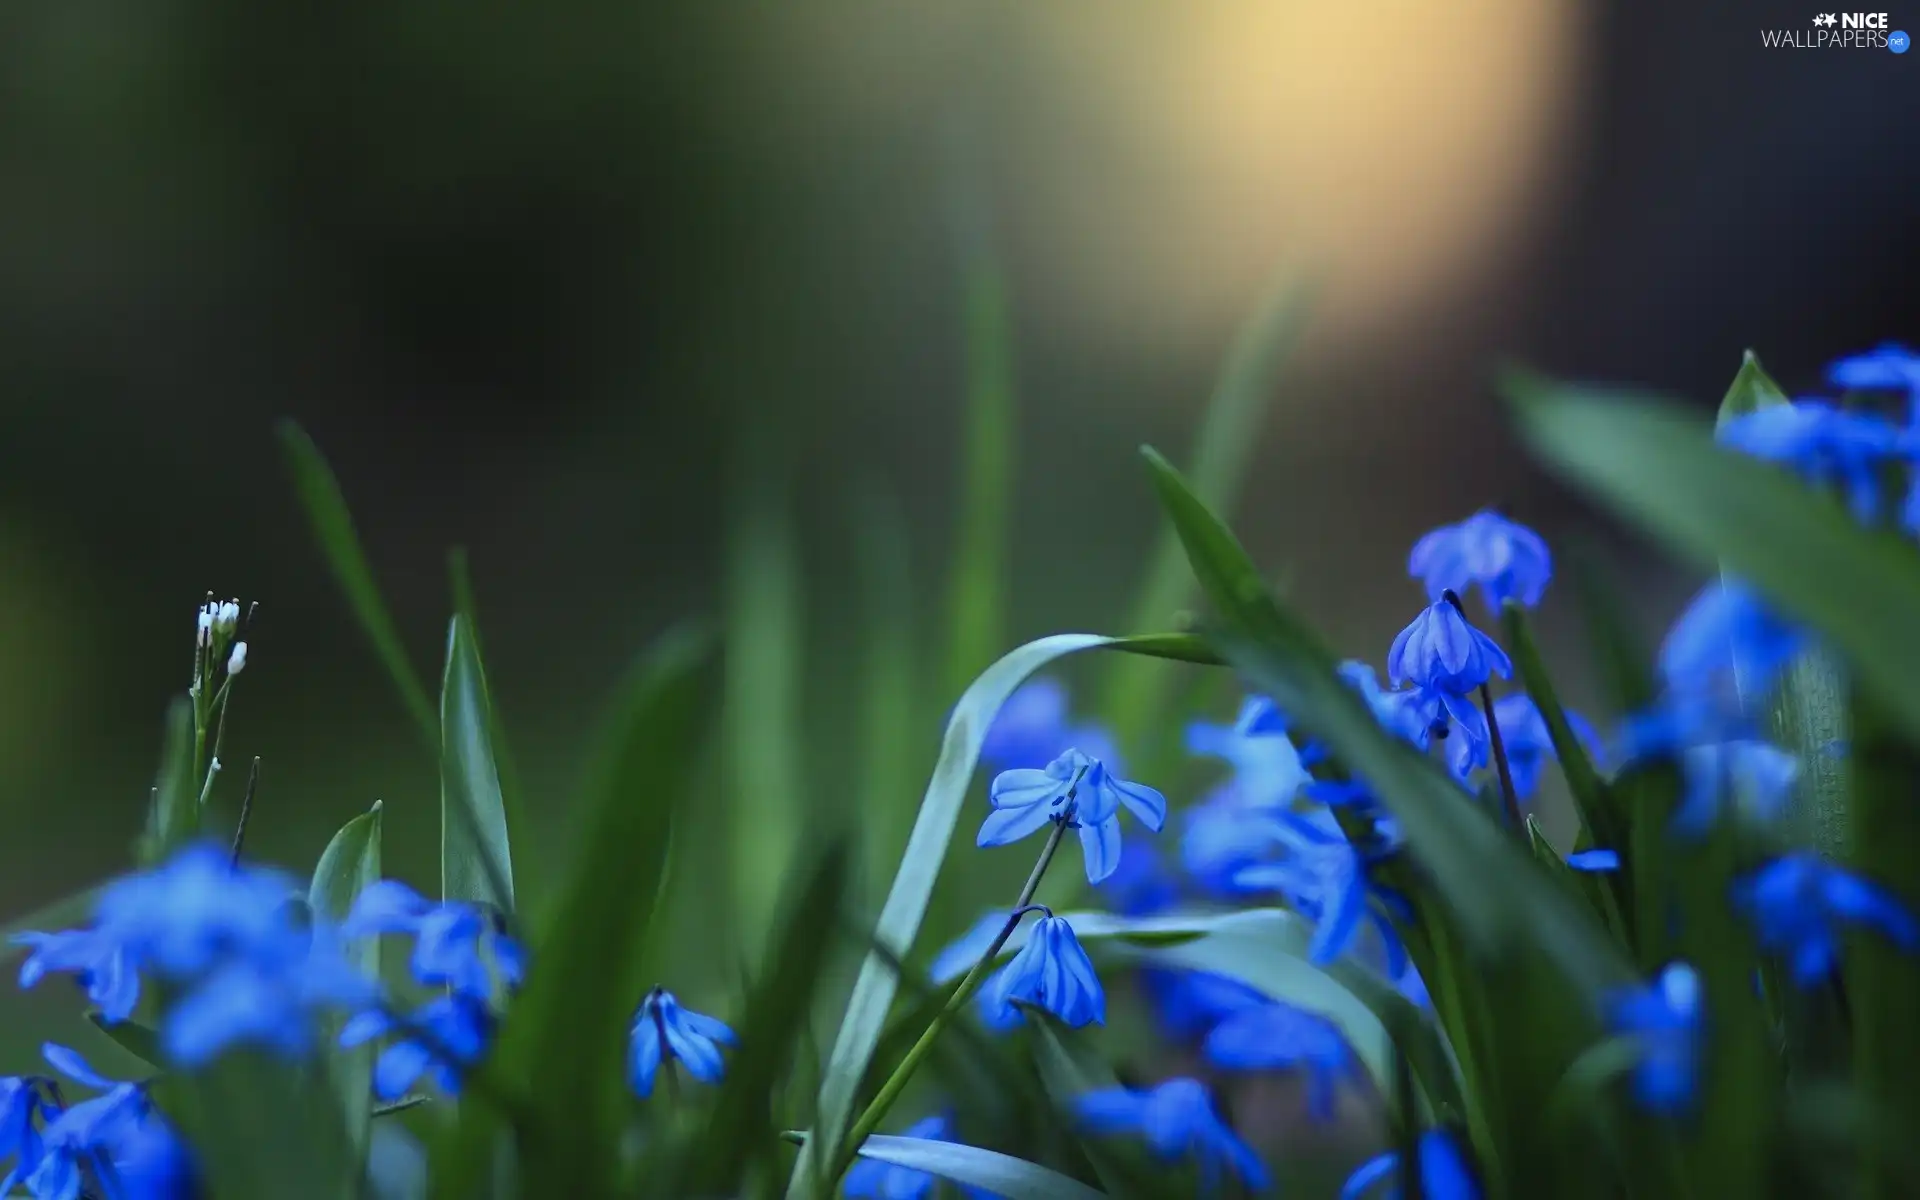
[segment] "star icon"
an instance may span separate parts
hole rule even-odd
[[[1831,27],[1837,23],[1837,18],[1835,14],[1831,13],[1817,14],[1812,21],[1815,26]]]

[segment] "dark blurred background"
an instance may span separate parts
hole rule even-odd
[[[331,459],[416,663],[435,682],[448,604],[446,548],[469,547],[494,685],[548,859],[564,846],[564,804],[592,706],[630,656],[671,619],[752,604],[752,572],[728,574],[725,536],[736,496],[757,493],[795,535],[802,588],[773,602],[798,656],[769,670],[805,725],[747,776],[818,797],[841,793],[865,609],[849,513],[879,504],[905,549],[928,727],[905,723],[914,764],[936,749],[939,603],[954,536],[965,391],[961,246],[992,246],[1007,286],[1018,435],[1006,644],[1060,628],[1122,631],[1159,521],[1134,446],[1185,452],[1234,329],[1286,262],[1317,281],[1310,325],[1272,394],[1237,524],[1346,651],[1377,660],[1419,599],[1402,566],[1417,533],[1495,501],[1559,539],[1591,535],[1659,621],[1692,584],[1585,512],[1523,462],[1486,381],[1503,358],[1715,402],[1748,346],[1791,388],[1815,387],[1825,361],[1885,338],[1918,338],[1920,54],[1760,49],[1761,26],[1805,28],[1809,12],[1730,3],[1407,2],[1359,15],[1338,4],[1044,5],[241,4],[234,0],[66,0],[9,4],[0,19],[0,687],[0,911],[19,912],[120,866],[140,821],[167,697],[185,688],[193,609],[206,589],[261,603],[250,666],[236,692],[228,761],[265,757],[256,849],[305,866],[344,819],[384,797],[393,869],[432,885],[438,792],[400,707],[325,569],[287,485],[272,423],[295,417]],[[1570,598],[1545,612],[1547,640],[1578,675]]]

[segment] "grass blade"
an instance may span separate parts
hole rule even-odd
[[[531,890],[530,867],[537,861],[522,801],[523,793],[498,703],[490,684],[486,687],[488,738],[505,815],[508,846],[513,849],[513,887],[515,903],[519,911],[530,911],[541,898]],[[455,613],[463,619],[479,663],[487,662],[466,550],[457,547],[449,552],[449,575]]]
[[[293,421],[282,421],[277,429],[298,495],[316,539],[361,626],[392,679],[411,718],[428,746],[438,747],[438,725],[425,686],[408,657],[396,627],[376,585],[339,485],[324,457],[305,432]]]
[[[871,1135],[859,1149],[860,1156],[905,1167],[1012,1200],[1105,1200],[1105,1193],[1045,1167],[990,1150],[952,1143],[886,1135]]]
[[[944,695],[951,695],[966,685],[989,661],[1005,640],[1009,514],[1015,474],[1015,408],[1010,325],[1004,277],[989,253],[975,249],[964,266],[967,395],[965,410],[959,531],[948,595],[949,639]]]
[[[369,811],[350,820],[332,838],[319,859],[309,888],[309,904],[315,914],[337,922],[343,920],[361,891],[381,878],[383,805],[377,800]],[[372,1108],[371,1079],[374,1047],[371,1043],[349,1050],[330,1050],[327,1056],[328,1072],[342,1106],[345,1128],[357,1162],[366,1149]],[[380,969],[380,947],[378,938],[367,938],[347,951],[352,960],[363,973],[377,977]],[[331,1016],[323,1019],[321,1045],[333,1048],[345,1016]]]
[[[193,779],[194,727],[193,703],[182,695],[169,704],[165,720],[162,755],[153,790],[147,830],[141,841],[138,857],[143,866],[157,863],[199,833],[201,814]]]
[[[480,902],[507,916],[515,913],[514,872],[505,804],[492,751],[491,704],[477,642],[466,617],[457,614],[450,620],[440,705],[441,851],[442,891],[445,898]]]
[[[853,522],[863,622],[860,736],[862,750],[858,808],[872,889],[877,892],[888,866],[897,861],[907,833],[910,814],[907,809],[920,753],[916,726],[923,713],[917,688],[908,531],[896,502],[870,491],[858,501]]]

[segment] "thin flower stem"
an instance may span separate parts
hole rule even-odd
[[[1488,687],[1483,683],[1478,690],[1481,704],[1488,724],[1489,736],[1507,816],[1516,830],[1523,829],[1524,825],[1517,795],[1512,779],[1503,739],[1495,711],[1495,705]]]
[[[1034,867],[1013,906],[1013,910],[992,944],[966,975],[961,984],[911,1048],[852,1127],[828,1181],[835,1185],[856,1159],[859,1146],[875,1132],[945,1028],[973,997],[1028,908],[1062,840],[1073,812],[1071,803],[1066,813],[1057,818]]]
[[[221,769],[221,760],[227,728],[227,712],[233,679],[229,676],[221,685],[211,704],[209,723],[214,729],[212,755],[207,767],[197,806],[203,811],[209,799],[214,783]]]
[[[236,866],[240,861],[259,779],[261,760],[257,755],[252,762],[237,821],[231,852],[231,860]]]

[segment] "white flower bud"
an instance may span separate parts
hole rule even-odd
[[[243,670],[246,664],[248,647],[246,641],[240,641],[235,643],[228,660],[226,669],[229,676],[236,676]]]
[[[239,617],[239,607],[236,600],[219,604],[215,620],[216,627],[221,634],[231,634],[236,627]]]
[[[196,639],[197,645],[204,647],[209,644],[216,615],[214,606],[210,604],[199,608],[197,615],[197,624]]]

